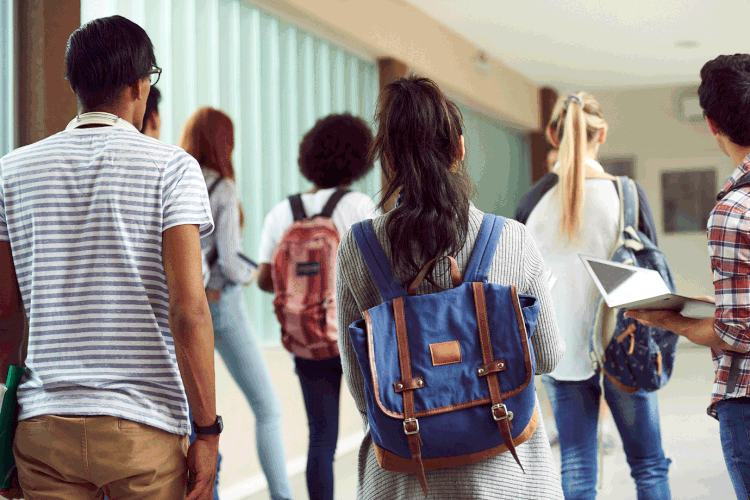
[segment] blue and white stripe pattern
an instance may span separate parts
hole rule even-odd
[[[251,281],[255,272],[255,268],[241,259],[238,255],[242,250],[239,208],[236,186],[233,180],[219,177],[215,170],[203,167],[202,171],[207,187],[212,188],[210,203],[215,224],[215,231],[209,236],[202,240],[204,255],[210,255],[216,252],[217,260],[209,271],[210,275],[206,288],[214,290],[222,290],[226,284],[244,284]],[[204,262],[204,277],[206,273],[207,262]]]
[[[28,371],[19,389],[20,420],[44,414],[67,415],[109,415],[145,423],[175,434],[188,435],[190,431],[186,398],[168,322],[169,297],[162,258],[162,232],[171,227],[186,224],[198,224],[203,237],[214,229],[204,180],[197,162],[183,150],[146,137],[136,131],[113,127],[68,130],[0,158],[0,240],[10,241],[18,280],[29,322]]]

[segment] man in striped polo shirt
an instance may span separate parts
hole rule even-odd
[[[215,409],[213,330],[202,281],[200,239],[214,229],[205,185],[198,163],[183,151],[140,134],[147,97],[159,74],[151,42],[143,29],[125,18],[116,16],[92,21],[71,34],[65,55],[66,77],[79,100],[79,114],[64,131],[0,158],[0,322],[2,374],[23,360],[24,312],[28,320],[27,371],[18,390],[19,420],[14,447],[20,487],[26,500],[45,499],[175,499],[212,499],[221,421]],[[188,401],[192,407],[199,438],[188,448]],[[0,491],[12,498],[18,490]]]

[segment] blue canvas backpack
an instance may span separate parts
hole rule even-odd
[[[363,312],[364,318],[349,326],[351,341],[364,377],[369,425],[379,466],[390,471],[417,474],[426,497],[428,490],[424,471],[470,464],[509,450],[521,467],[515,448],[533,435],[538,421],[534,383],[536,363],[530,339],[535,328],[540,305],[535,297],[517,294],[516,287],[488,283],[487,278],[505,221],[502,217],[485,214],[463,280],[454,257],[445,256],[450,262],[453,288],[432,294],[414,296],[418,286],[438,259],[428,262],[406,291],[394,278],[390,265],[376,237],[371,220],[360,222],[352,227],[354,237],[384,302]]]
[[[654,391],[664,386],[671,376],[679,336],[667,330],[645,326],[632,319],[624,318],[625,310],[608,310],[601,298],[590,338],[590,356],[595,371],[600,371],[606,376],[621,390],[632,393],[642,388],[647,391]],[[610,261],[655,270],[659,272],[672,293],[675,292],[674,280],[664,255],[638,228],[639,200],[634,182],[625,176],[615,179],[621,204],[619,239]],[[614,324],[613,330],[609,325]]]

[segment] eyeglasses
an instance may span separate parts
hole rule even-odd
[[[149,71],[150,86],[151,85],[152,86],[156,85],[160,78],[160,76],[162,72],[162,68],[156,67]]]

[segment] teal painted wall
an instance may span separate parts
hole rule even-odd
[[[508,217],[512,216],[521,197],[531,187],[531,160],[530,141],[527,135],[504,126],[494,120],[466,107],[459,106],[464,118],[464,133],[467,150],[468,170],[475,184],[476,190],[474,204],[482,211]]]
[[[14,22],[14,2],[10,0],[0,0],[0,157],[11,151],[16,146],[15,123],[15,100],[14,83],[15,73],[14,69],[15,39]]]

